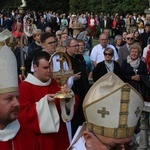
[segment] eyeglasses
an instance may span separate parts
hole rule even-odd
[[[100,143],[107,147],[108,150],[122,150],[123,147],[125,150],[135,150],[135,145],[131,144],[132,143],[127,143],[123,145],[117,145],[113,147],[110,147],[112,146],[105,144],[102,140],[101,141],[98,137],[94,132],[90,131],[98,140],[99,141],[101,142]]]
[[[109,40],[107,39],[101,39],[99,40],[104,41]]]
[[[90,131],[97,139],[99,141],[101,141],[99,142],[104,145],[109,149],[107,150],[111,150],[111,147],[100,140],[96,134],[94,132]]]
[[[76,45],[72,46],[68,46],[70,47],[74,47],[79,48],[79,45]]]
[[[112,56],[112,54],[108,53],[104,53],[105,56]]]
[[[128,37],[127,40],[133,40],[135,38],[132,38]]]
[[[45,43],[50,45],[54,44],[58,44],[57,43],[56,41],[52,41],[52,42]]]
[[[86,46],[82,45],[79,45],[79,47],[83,47],[82,48]]]

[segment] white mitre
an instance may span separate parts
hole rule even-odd
[[[17,62],[14,54],[10,48],[6,45],[5,45],[1,47],[0,48],[0,94],[10,92],[18,91],[18,84],[17,67]],[[5,40],[7,40],[11,35],[11,34],[8,30],[4,30],[1,34],[0,32],[0,42],[5,42]]]
[[[12,36],[11,32],[7,29],[6,29],[0,33],[0,42],[3,42]]]
[[[84,99],[83,105],[83,109],[86,120],[87,126],[89,131],[93,131],[94,133],[99,134],[106,137],[117,138],[124,138],[133,136],[138,121],[143,108],[144,102],[142,97],[132,86],[127,83],[125,83],[113,73],[109,72],[101,78],[96,82],[94,84],[90,89]]]

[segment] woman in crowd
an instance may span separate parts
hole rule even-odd
[[[17,22],[16,25],[15,29],[12,33],[15,38],[17,38],[21,37],[21,36],[23,33],[22,23],[21,22]]]
[[[62,32],[63,31],[59,30],[58,31],[57,30],[55,34],[57,43],[60,43],[60,40]]]
[[[134,37],[134,42],[136,42],[140,44],[141,44],[140,41],[140,35],[138,30],[137,30],[133,33]]]
[[[123,42],[123,37],[120,35],[116,35],[115,38],[114,42],[115,44],[116,51],[118,52],[119,48],[122,46]]]
[[[94,35],[96,27],[96,21],[94,17],[94,15],[90,15],[90,17],[88,19],[88,28],[92,29],[91,30],[91,33],[93,39]]]
[[[144,21],[142,19],[138,19],[138,21],[137,25],[139,34],[143,33],[144,31]]]
[[[84,53],[85,49],[85,43],[82,39],[78,39],[79,50],[79,54],[83,55],[84,59],[86,63],[86,67],[89,80],[91,77],[92,79],[92,70],[93,72],[94,67],[90,58],[89,55],[88,55]]]
[[[92,40],[91,31],[88,27],[85,31],[80,32],[78,36],[77,35],[77,39],[82,39],[84,41],[85,45],[84,54],[89,55],[90,55],[90,54],[92,47]]]
[[[36,49],[40,50],[38,49],[42,50],[41,44],[41,40],[40,40],[42,32],[42,30],[40,29],[35,29],[33,32],[33,39],[32,44],[31,42],[28,46],[28,54],[29,56],[32,52],[38,50]]]
[[[125,31],[122,33],[123,41],[123,45],[126,44],[126,37],[128,33]]]
[[[125,80],[125,82],[127,82],[133,86],[144,98],[145,94],[145,90],[144,85],[142,81],[142,77],[146,76],[148,75],[147,70],[146,63],[140,59],[141,52],[141,48],[140,45],[135,43],[136,44],[131,45],[130,48],[130,54],[127,58],[127,59],[122,62],[122,66],[121,67],[123,72],[123,76]]]
[[[21,16],[19,15],[17,15],[16,18],[12,23],[12,34],[15,30],[16,32],[17,23],[22,23]],[[22,29],[23,31],[23,27],[22,25]]]
[[[28,18],[30,17],[25,18],[24,16],[23,30],[23,31],[28,38],[28,44],[32,43],[33,39],[33,33],[36,28],[37,28],[33,22],[33,18]]]
[[[96,81],[108,72],[111,72],[109,71],[116,73],[114,74],[118,75],[118,77],[122,78],[122,74],[121,69],[118,63],[117,62],[112,60],[112,59],[114,55],[114,50],[110,48],[106,48],[104,51],[104,58],[105,60],[97,64],[97,65],[93,72],[93,78],[94,82]]]
[[[68,28],[67,27],[63,27],[61,30],[62,33],[60,34],[66,33],[68,36]]]
[[[112,24],[112,37],[115,37],[118,33],[118,28],[119,24],[118,19],[119,18],[113,17]]]
[[[61,31],[64,27],[68,27],[68,22],[66,18],[66,15],[64,13],[63,16],[61,20],[60,27]]]

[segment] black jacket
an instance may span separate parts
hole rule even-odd
[[[93,72],[93,79],[95,83],[99,78],[100,78],[107,73],[108,73],[106,66],[103,60],[102,62],[98,63],[96,67]],[[118,77],[122,79],[123,78],[121,69],[120,65],[116,62],[114,60],[114,70],[113,71]]]
[[[77,72],[81,72],[81,78],[78,80],[74,81],[74,83],[72,87],[72,89],[74,92],[74,93],[83,98],[84,98],[84,97],[89,89],[88,75],[87,74],[86,67],[86,63],[83,56],[79,54],[74,57],[71,57],[67,52],[67,54],[69,57],[71,61],[73,72],[74,70],[74,74],[79,73]]]

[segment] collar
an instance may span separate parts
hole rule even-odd
[[[46,82],[42,82],[34,76],[33,75],[29,73],[27,77],[24,81],[28,82],[34,85],[41,86],[46,86],[50,84],[51,83],[51,79],[50,79]]]
[[[68,51],[65,53],[67,53],[69,57],[74,58],[77,56],[75,55],[73,56],[72,57]]]
[[[86,127],[87,129],[85,121],[82,126],[79,126],[72,140],[68,149],[66,150],[70,150],[71,146],[72,148],[74,144],[75,148],[76,146],[79,147],[76,145],[81,145],[82,142],[84,148],[85,144],[85,141],[83,136],[83,132],[86,131]],[[85,150],[87,149],[83,149],[81,150]]]
[[[0,130],[0,141],[7,141],[14,138],[18,132],[20,128],[20,124],[19,124],[18,120],[16,120],[6,126],[3,130]]]
[[[126,46],[129,51],[130,45],[126,43]]]
[[[106,49],[109,45],[107,43],[106,47],[104,47],[100,44],[99,44],[101,48],[102,49]]]
[[[78,140],[72,147],[74,149],[79,149],[79,148],[83,150],[87,150],[86,145],[85,147],[86,143],[85,140],[83,136],[81,136]]]

